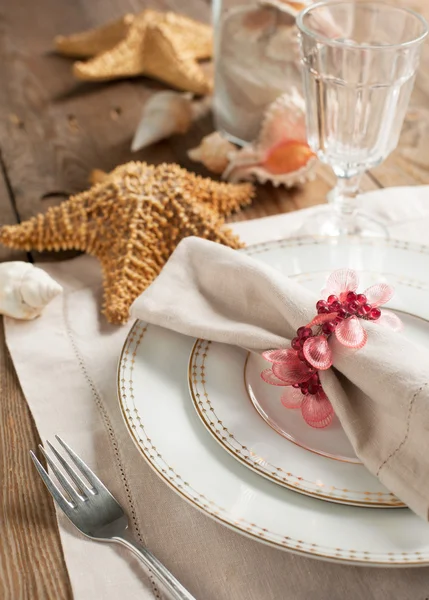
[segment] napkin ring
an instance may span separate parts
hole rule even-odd
[[[313,428],[324,428],[330,424],[334,415],[334,409],[323,389],[318,372],[329,369],[333,363],[331,344],[334,339],[347,348],[359,350],[367,343],[367,334],[361,320],[372,321],[398,332],[402,327],[402,322],[394,312],[378,308],[391,300],[395,289],[384,283],[378,283],[366,289],[364,293],[357,293],[359,281],[357,273],[351,269],[342,269],[333,272],[328,278],[326,287],[322,292],[322,299],[316,303],[317,314],[309,324],[298,328],[289,348],[269,350],[264,352],[263,357],[273,365],[261,372],[262,380],[271,385],[287,387],[280,399],[285,408],[296,409],[300,408],[305,422]]]

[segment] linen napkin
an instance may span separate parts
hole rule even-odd
[[[386,487],[424,519],[429,519],[429,463],[428,459],[429,419],[429,350],[409,341],[405,337],[374,322],[362,321],[369,336],[366,345],[359,351],[348,349],[333,341],[334,370],[320,371],[322,384],[357,455],[371,472],[377,476]],[[269,349],[287,347],[297,328],[310,322],[316,312],[315,305],[318,298],[301,286],[272,268],[242,253],[199,238],[187,238],[181,242],[156,280],[134,303],[131,309],[132,316],[183,334],[235,345],[257,352]]]

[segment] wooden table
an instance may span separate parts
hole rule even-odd
[[[26,219],[88,186],[88,174],[93,167],[109,170],[119,164],[135,159],[151,162],[174,161],[195,171],[196,165],[187,159],[186,150],[198,144],[199,140],[213,128],[210,118],[197,125],[187,134],[156,145],[136,155],[130,154],[130,141],[145,101],[154,90],[162,89],[161,85],[145,79],[97,84],[76,83],[71,74],[71,62],[52,53],[52,38],[59,33],[67,34],[99,25],[126,12],[136,12],[146,7],[181,11],[195,18],[208,21],[210,11],[209,0],[93,0],[85,2],[65,0],[3,0],[0,13],[0,224],[11,223]],[[5,346],[2,323],[0,323],[0,379],[1,383],[0,428],[0,599],[70,599],[71,591],[63,558],[52,504],[30,461],[28,450],[38,445],[38,436]],[[399,146],[384,164],[365,176],[362,185],[363,191],[387,186],[429,183],[429,42],[425,47],[413,97]],[[267,186],[261,187],[254,205],[235,216],[233,220],[248,219],[299,209],[322,202],[334,179],[328,169],[321,168],[316,180],[302,188],[288,191]],[[425,0],[410,0],[406,3],[429,17],[429,3]],[[0,259],[26,258],[20,254],[1,249]]]

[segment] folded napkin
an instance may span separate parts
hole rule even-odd
[[[376,475],[387,488],[424,519],[429,519],[429,350],[407,340],[404,336],[372,322],[360,321],[368,332],[368,341],[362,349],[354,351],[333,342],[334,369],[319,372],[323,387],[357,455],[371,472]],[[258,353],[268,349],[287,347],[297,328],[310,322],[316,312],[315,305],[318,298],[300,285],[284,276],[274,269],[242,253],[211,242],[196,238],[187,238],[181,242],[156,280],[133,304],[131,311],[133,317],[188,335],[239,346]]]

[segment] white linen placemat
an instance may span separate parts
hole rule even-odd
[[[116,369],[119,354],[131,324],[121,327],[109,325],[100,314],[101,294],[101,277],[97,261],[86,255],[70,261],[41,266],[64,286],[64,293],[48,306],[41,318],[26,323],[5,318],[6,340],[22,387],[42,439],[52,439],[57,432],[85,459],[121,502],[128,514],[137,540],[149,547],[199,600],[307,600],[311,598],[337,600],[345,598],[364,600],[408,598],[411,590],[413,599],[427,595],[428,569],[391,571],[328,564],[282,552],[241,536],[216,523],[190,506],[159,480],[139,454],[124,425],[116,397]],[[58,514],[61,539],[75,600],[150,599],[164,597],[136,559],[124,549],[111,545],[94,543],[80,536],[62,515]],[[429,215],[429,186],[394,188],[368,193],[360,198],[362,206],[388,221],[392,237],[428,243]],[[298,231],[306,233],[306,219],[316,208],[235,224],[234,229],[248,244],[286,237]]]

